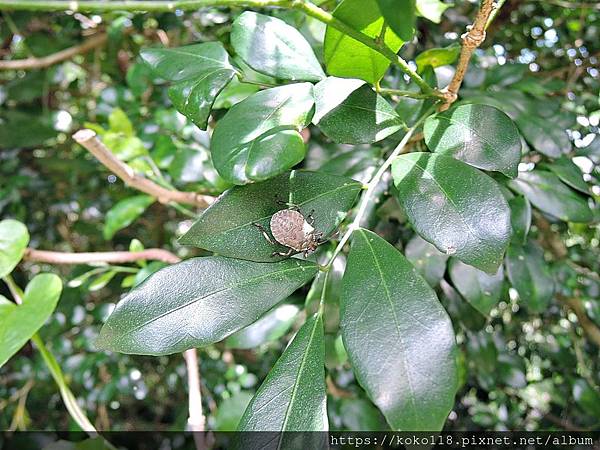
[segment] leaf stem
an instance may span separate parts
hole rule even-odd
[[[433,89],[420,75],[412,69],[405,60],[394,52],[384,44],[353,28],[316,5],[306,0],[291,0],[291,7],[303,12],[307,15],[316,19],[338,30],[383,55],[410,77],[421,89],[423,93],[432,95],[442,97],[442,94]]]
[[[435,97],[435,95],[416,92],[407,90],[403,90],[386,88],[380,88],[376,89],[379,94],[386,95],[393,95],[397,96],[408,97],[418,99],[425,99]]]
[[[372,196],[383,176],[396,158],[405,151],[406,147],[414,133],[435,108],[435,105],[432,105],[407,132],[400,142],[380,167],[368,183],[367,188],[360,200],[357,213],[336,247],[330,259],[322,269],[323,271],[328,272],[336,258],[350,238],[353,232],[360,227],[360,223],[364,216]]]
[[[32,336],[31,340],[36,346],[40,352],[43,359],[51,374],[59,388],[61,396],[70,415],[80,428],[85,431],[93,437],[97,437],[97,431],[78,404],[73,394],[70,390],[67,384],[62,371],[54,356],[48,350],[40,336],[37,333]],[[22,304],[24,293],[22,289],[18,286],[10,274],[2,278],[9,288],[17,304]],[[113,449],[115,448],[105,440],[106,445]]]

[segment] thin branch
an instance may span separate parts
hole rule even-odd
[[[600,329],[588,316],[582,303],[579,299],[558,295],[557,297],[567,305],[574,312],[578,319],[579,323],[591,341],[595,343],[600,348]]]
[[[170,1],[154,0],[144,1],[118,0],[110,1],[84,0],[80,1],[74,0],[0,0],[0,10],[58,11],[66,11],[93,12],[97,13],[102,12],[122,11],[137,12],[171,12],[176,10],[187,11],[194,11],[200,8],[212,6],[242,6],[255,7],[284,6],[289,4],[289,0],[174,0]]]
[[[140,260],[154,260],[172,264],[180,261],[180,258],[174,254],[166,250],[157,248],[147,249],[137,252],[120,251],[106,252],[74,253],[49,251],[39,250],[28,248],[25,252],[23,260],[53,264],[85,264],[101,262],[110,263],[123,263],[134,262]]]
[[[186,362],[189,394],[189,402],[188,406],[189,410],[188,425],[191,431],[196,432],[205,432],[205,417],[202,410],[201,387],[197,353],[196,349],[189,349],[183,353]]]
[[[72,136],[76,141],[96,157],[100,162],[131,187],[155,197],[160,203],[167,204],[172,202],[190,204],[200,208],[205,208],[213,202],[213,197],[192,192],[186,192],[167,189],[146,178],[135,173],[132,168],[118,159],[99,139],[94,131],[89,129],[81,129]]]
[[[102,46],[107,40],[107,33],[98,33],[80,44],[43,57],[31,57],[23,59],[0,61],[0,70],[26,70],[46,68],[71,58],[79,54],[83,54],[95,48]]]
[[[467,28],[467,32],[462,35],[463,42],[459,59],[455,74],[450,83],[444,91],[445,103],[440,107],[440,111],[447,110],[453,102],[457,99],[458,93],[465,75],[472,55],[476,48],[480,46],[485,39],[486,34],[485,30],[488,24],[488,21],[494,8],[493,0],[482,0],[481,6],[472,25]]]

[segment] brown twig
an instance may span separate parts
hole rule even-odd
[[[486,34],[485,30],[490,16],[494,8],[493,0],[482,0],[481,6],[472,25],[467,28],[467,32],[462,35],[463,42],[459,59],[455,74],[450,83],[443,92],[445,102],[440,106],[440,111],[444,111],[448,109],[453,102],[457,99],[458,93],[465,75],[472,55],[476,48],[480,46],[485,39]]]
[[[205,208],[211,204],[214,198],[210,196],[198,194],[193,192],[186,192],[167,189],[146,178],[135,173],[132,168],[118,159],[101,141],[93,130],[89,129],[81,129],[73,135],[74,140],[84,147],[97,158],[100,162],[131,187],[155,197],[159,202],[165,204],[173,202],[189,204],[201,208]]]
[[[102,46],[107,40],[107,33],[98,33],[87,39],[83,43],[43,57],[30,57],[23,59],[0,61],[0,70],[26,70],[46,68],[69,59],[79,54],[83,54],[95,48]]]
[[[96,262],[115,263],[123,263],[134,262],[140,260],[152,260],[161,261],[172,264],[180,261],[180,258],[167,250],[157,248],[147,249],[138,252],[120,251],[104,252],[74,253],[39,250],[28,248],[24,255],[24,260],[36,262],[40,262],[52,264],[87,264]]]

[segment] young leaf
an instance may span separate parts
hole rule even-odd
[[[432,287],[437,285],[443,277],[446,270],[446,262],[449,257],[447,254],[441,252],[433,245],[423,239],[416,233],[413,238],[407,243],[405,250],[405,256]]]
[[[125,353],[155,355],[171,354],[217,342],[254,322],[267,311],[313,277],[317,270],[314,263],[292,259],[272,264],[263,264],[220,257],[191,258],[158,271],[129,293],[117,306],[102,329],[97,343],[98,347]]]
[[[449,274],[452,282],[462,296],[467,301],[484,316],[489,316],[490,312],[500,299],[504,277],[504,272],[501,265],[496,274],[490,275],[471,266],[467,265],[452,257],[449,264]]]
[[[2,311],[8,313],[0,315],[0,367],[22,347],[44,324],[56,307],[62,290],[62,282],[58,276],[44,273],[35,276],[26,287],[22,305],[4,306]]]
[[[459,56],[461,50],[461,46],[456,43],[444,48],[432,48],[424,51],[415,58],[419,73],[423,72],[428,66],[434,68],[446,65],[453,64]]]
[[[103,229],[103,235],[104,239],[108,240],[112,238],[116,232],[130,225],[135,220],[144,213],[144,212],[155,200],[153,197],[145,195],[138,195],[121,200],[117,203],[107,212],[105,222]]]
[[[416,0],[416,8],[418,13],[422,16],[435,23],[440,23],[443,12],[447,9],[453,5],[446,3],[439,0]]]
[[[521,142],[518,130],[510,118],[500,110],[489,105],[473,104],[467,104],[455,107],[430,117],[425,121],[424,128],[425,141],[429,149],[437,153],[448,155],[484,170],[498,171],[511,178],[515,178],[518,173],[518,165],[521,158]]]
[[[415,33],[415,0],[377,0],[377,3],[382,14],[387,24],[394,32],[398,36],[405,41],[410,41]]]
[[[389,59],[372,49],[332,27],[328,26],[326,31],[324,43],[324,57],[327,70],[330,75],[348,78],[358,78],[375,85],[384,75],[390,64]],[[355,29],[373,38],[380,37],[384,22],[376,0],[343,0],[333,12],[333,16]],[[393,52],[397,52],[404,42],[392,30],[386,29],[382,42]]]
[[[540,313],[545,311],[554,293],[554,282],[547,263],[545,262],[542,249],[530,241],[525,246],[511,245],[507,251],[506,260],[506,266],[508,277],[512,285],[517,291],[521,300],[533,311]]]
[[[247,10],[239,16],[233,24],[231,35],[231,43],[238,55],[254,70],[283,80],[302,81],[318,81],[326,77],[310,45],[300,32],[280,19],[252,12]]]
[[[577,190],[585,194],[589,194],[589,189],[587,184],[583,179],[582,173],[578,166],[570,159],[565,156],[563,156],[551,163],[543,165],[545,169],[549,170],[559,177],[563,182],[572,188]]]
[[[153,70],[156,75],[173,83],[168,92],[170,98],[177,110],[194,122],[200,129],[206,129],[208,120],[213,103],[218,95],[232,79],[237,71],[230,63],[229,57],[222,44],[218,42],[209,42],[170,49],[146,49],[141,51],[141,57]]]
[[[337,227],[353,204],[363,185],[349,178],[315,172],[293,171],[261,183],[234,187],[226,192],[206,210],[188,232],[179,239],[180,243],[199,247],[225,256],[261,262],[271,262],[282,260],[281,256],[272,256],[273,251],[285,251],[286,247],[269,243],[253,223],[257,223],[269,230],[271,216],[276,212],[287,207],[281,203],[286,202],[298,206],[302,214],[306,217],[314,210],[314,227],[326,236],[330,235]]]
[[[510,181],[509,186],[514,190],[522,194],[536,207],[542,211],[565,221],[578,222],[590,222],[593,218],[592,212],[587,203],[586,198],[580,195],[562,183],[558,177],[550,172],[539,170],[535,170],[530,172],[520,172],[518,178]]]
[[[276,340],[283,336],[290,328],[293,324],[300,309],[297,305],[285,302],[274,307],[257,321],[245,328],[233,334],[226,339],[225,343],[228,348],[243,349],[248,349],[257,347],[267,342]]]
[[[303,159],[306,151],[304,143],[299,131],[309,124],[313,114],[314,101],[312,85],[308,83],[299,83],[263,90],[234,105],[218,123],[213,134],[211,144],[211,153],[215,168],[226,181],[240,185],[268,179],[288,170]]]
[[[496,273],[502,261],[502,257],[510,239],[510,211],[508,205],[495,181],[475,168],[445,155],[422,153],[410,153],[399,157],[392,165],[392,173],[398,192],[398,197],[413,227],[423,238],[432,243],[441,251],[455,256],[462,261],[489,273]]]
[[[300,431],[304,432],[328,430],[326,407],[323,324],[320,316],[316,315],[307,319],[268,375],[247,408],[238,427],[238,431],[275,431],[279,432]],[[254,433],[251,437],[253,445],[244,448],[323,448],[308,445],[323,438],[319,433],[305,433],[304,437],[297,436],[292,433],[282,433],[276,436],[263,433]],[[297,439],[302,439],[304,446],[289,445]],[[277,443],[271,442],[275,436]]]
[[[29,234],[25,225],[18,221],[10,219],[0,220],[0,278],[1,278],[11,273],[15,266],[19,263],[23,256],[26,248],[29,242]]]
[[[453,328],[448,316],[438,301],[433,290],[396,248],[365,228],[353,232],[351,249],[343,280],[341,314],[341,327],[344,344],[359,382],[374,403],[379,407],[394,430],[428,431],[441,430],[448,414],[452,408],[457,387],[456,349]]]
[[[514,242],[522,244],[526,242],[530,227],[532,214],[531,209],[531,205],[525,196],[516,196],[508,201],[511,211],[511,222],[513,234],[512,238]]]
[[[389,136],[402,128],[405,124],[389,103],[361,80],[329,77],[316,85],[314,91],[316,108],[313,122],[330,138],[337,143],[358,144],[363,143],[367,144],[379,141]]]

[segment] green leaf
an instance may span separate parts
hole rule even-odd
[[[306,149],[300,131],[309,124],[313,114],[314,101],[312,86],[309,82],[282,86],[261,91],[234,105],[218,123],[213,134],[211,144],[211,153],[215,168],[226,181],[236,184],[246,184],[271,178],[291,168],[304,158]]]
[[[106,214],[105,223],[103,229],[103,238],[108,240],[112,238],[116,232],[130,225],[135,220],[144,213],[144,212],[155,200],[153,197],[145,195],[138,195],[124,199],[115,204]]]
[[[375,172],[381,160],[382,153],[382,149],[371,146],[364,148],[355,148],[337,153],[326,161],[319,169],[319,172],[346,176],[360,182],[367,183],[371,178]]]
[[[338,143],[356,144],[377,142],[393,134],[404,126],[404,122],[387,101],[361,80],[355,79],[345,79],[333,77],[329,77],[316,85],[314,91],[316,108],[313,121],[329,138]]]
[[[259,72],[282,80],[303,81],[318,81],[326,77],[310,45],[300,32],[280,19],[247,11],[239,16],[233,24],[231,35],[231,44],[239,56],[253,69]]]
[[[500,172],[509,177],[514,178],[518,175],[518,165],[521,158],[521,141],[517,128],[510,118],[500,110],[489,105],[473,104],[467,104],[455,107],[443,112],[427,118],[424,125],[425,142],[430,149],[437,153],[448,155],[481,169]]]
[[[415,0],[377,0],[377,3],[382,14],[387,24],[394,32],[398,36],[405,41],[410,41],[414,35],[415,31],[415,7]]]
[[[514,190],[522,194],[536,207],[542,211],[560,219],[566,221],[587,223],[593,220],[593,216],[585,197],[582,196],[563,184],[557,176],[550,172],[538,170],[527,172],[520,172],[518,178],[510,181],[509,186]]]
[[[550,170],[552,172],[562,180],[567,185],[585,194],[589,194],[589,189],[587,183],[584,181],[582,172],[576,164],[572,160],[565,156],[563,156],[551,163],[543,165],[544,169]]]
[[[493,179],[474,168],[464,163],[444,155],[423,153],[410,153],[399,157],[392,165],[392,173],[398,192],[398,197],[413,227],[424,239],[432,243],[441,251],[449,255],[453,255],[462,261],[489,273],[496,273],[502,261],[502,257],[510,238],[510,210],[499,187]]]
[[[300,310],[299,306],[289,303],[284,303],[274,307],[257,321],[245,328],[233,334],[226,339],[225,343],[228,348],[243,349],[255,348],[265,343],[276,340],[285,335],[293,324]]]
[[[250,393],[241,391],[235,394],[231,397],[224,400],[220,403],[215,418],[215,431],[235,431],[237,428],[244,411],[252,399],[252,395]]]
[[[112,110],[108,118],[109,127],[109,131],[113,133],[118,133],[126,137],[130,137],[135,135],[132,123],[123,110],[117,107]]]
[[[419,73],[423,72],[428,66],[435,68],[446,65],[453,64],[459,56],[462,47],[458,44],[454,44],[443,48],[432,48],[424,51],[415,58]]]
[[[120,301],[102,329],[97,343],[98,347],[125,353],[155,355],[171,354],[217,342],[256,321],[267,311],[313,277],[317,270],[314,263],[292,259],[272,264],[263,264],[220,257],[191,258],[163,269],[149,277]]]
[[[217,97],[238,71],[230,64],[229,57],[222,44],[218,42],[208,42],[170,49],[162,48],[145,49],[141,51],[141,57],[153,70],[156,75],[172,83],[168,91],[171,100],[176,108],[193,122],[201,129],[206,129],[208,120],[212,106]]]
[[[350,430],[355,431],[382,431],[387,430],[384,419],[379,411],[367,400],[360,398],[343,398],[340,404],[340,417],[345,427]]]
[[[573,383],[572,394],[577,404],[587,413],[596,418],[600,416],[600,394],[590,386],[588,382],[583,379],[578,379]]]
[[[25,225],[18,221],[11,219],[0,220],[0,278],[10,274],[14,268],[21,260],[29,242],[29,234]]]
[[[525,196],[516,196],[508,201],[511,211],[511,222],[513,234],[512,238],[514,242],[522,244],[526,242],[531,224],[532,213],[531,210],[531,205]]]
[[[89,292],[97,291],[105,287],[112,279],[116,275],[116,271],[109,271],[100,275],[93,280],[90,284],[88,288]]]
[[[323,325],[320,316],[316,315],[309,318],[295,336],[258,390],[245,412],[239,424],[238,431],[275,431],[279,432],[294,431],[328,431],[326,408]],[[290,434],[277,435],[278,445],[273,448],[301,448],[289,445],[296,439],[309,440],[320,440],[323,436],[310,434],[300,437]],[[265,448],[275,436],[256,433],[252,438],[252,448]],[[305,448],[321,448],[309,446]]]
[[[439,0],[416,0],[416,8],[418,13],[422,16],[435,23],[440,23],[443,12],[447,9],[453,4],[445,3]]]
[[[405,256],[432,287],[437,285],[443,277],[446,270],[446,262],[449,257],[447,254],[441,252],[433,245],[421,238],[419,235],[415,234],[413,238],[407,243],[405,250]]]
[[[442,279],[440,282],[441,294],[440,301],[451,317],[453,322],[457,322],[464,326],[466,329],[473,330],[480,330],[485,326],[487,321],[485,317],[460,295],[446,280]]]
[[[0,367],[6,363],[44,324],[54,311],[62,290],[62,282],[58,276],[44,273],[35,276],[26,287],[22,304],[14,307],[3,307],[1,311],[9,313],[0,316]]]
[[[265,182],[244,186],[237,186],[227,191],[205,211],[188,232],[179,239],[180,243],[205,249],[225,256],[261,262],[273,262],[283,258],[279,256],[271,256],[274,251],[285,251],[286,247],[269,243],[253,223],[262,224],[268,231],[271,215],[286,207],[280,202],[288,202],[297,206],[305,217],[314,209],[314,227],[326,236],[330,235],[337,227],[353,204],[363,185],[349,178],[315,172],[293,171]]]
[[[457,387],[456,349],[454,333],[451,322],[432,289],[397,249],[375,234],[365,229],[359,229],[353,233],[351,250],[343,280],[341,314],[341,327],[344,343],[358,381],[375,404],[379,407],[394,430],[427,431],[441,430],[448,414],[452,408]]]
[[[324,55],[327,71],[330,75],[348,78],[358,78],[375,85],[384,75],[390,64],[390,60],[381,54],[332,27],[328,26],[326,30],[324,45]],[[333,12],[333,16],[353,28],[373,38],[380,36],[384,22],[376,0],[343,0]],[[391,29],[386,29],[383,41],[391,51],[397,52],[404,42]]]
[[[554,293],[554,281],[550,272],[548,264],[545,262],[542,249],[530,241],[524,246],[511,245],[507,251],[506,260],[506,268],[509,279],[512,285],[517,291],[521,300],[525,303],[530,310],[540,313],[545,311]]]
[[[504,272],[501,265],[496,274],[490,275],[471,266],[467,265],[452,257],[449,264],[449,274],[452,282],[462,296],[467,301],[484,316],[488,316],[500,299],[504,277]]]

